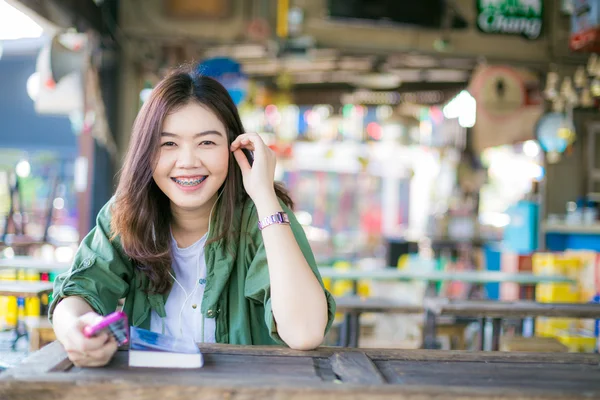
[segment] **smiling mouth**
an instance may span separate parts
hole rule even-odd
[[[187,178],[171,178],[174,182],[180,185],[189,187],[198,185],[204,181],[207,177],[208,176],[202,176],[195,178],[191,179]]]

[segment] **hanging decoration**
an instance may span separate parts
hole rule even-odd
[[[216,57],[204,60],[198,67],[198,72],[206,76],[212,77],[218,81],[227,89],[235,104],[238,105],[245,99],[248,88],[248,79],[246,75],[242,70],[241,65],[233,59],[225,57]]]
[[[574,108],[597,108],[600,104],[600,60],[597,54],[591,54],[589,58],[586,66],[580,65],[572,76],[560,76],[558,72],[554,71],[548,72],[546,79],[546,85],[543,92],[545,98],[550,104],[550,109],[554,112],[571,115]]]
[[[571,22],[571,34],[569,40],[569,46],[572,51],[587,52],[596,52],[600,51],[600,0],[570,0]]]
[[[541,117],[536,127],[536,136],[542,148],[547,154],[547,160],[551,163],[555,163],[559,161],[562,154],[575,139],[575,129],[571,115],[560,112],[550,112]]]

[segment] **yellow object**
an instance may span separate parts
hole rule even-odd
[[[335,270],[346,271],[350,269],[351,267],[351,263],[347,261],[343,261],[341,260],[333,263],[332,266]]]
[[[353,288],[351,281],[347,280],[338,280],[340,281],[335,281],[333,284],[333,288],[332,293],[334,297],[340,297],[351,293]]]
[[[564,283],[545,283],[536,285],[536,300],[540,302],[562,302],[571,303],[588,301],[589,299],[586,293],[584,275],[586,263],[584,254],[566,253],[537,253],[532,256],[532,267],[533,273],[537,275],[560,276],[567,277],[577,282],[572,284]]]
[[[4,321],[7,327],[15,327],[17,323],[17,298],[13,296],[3,296],[2,300],[2,305],[4,312]]]
[[[289,4],[289,0],[278,0],[277,5],[277,13],[276,28],[276,32],[278,37],[283,38],[287,37],[288,33],[288,22]]]
[[[359,280],[357,283],[357,294],[361,297],[369,297],[371,293],[371,285],[369,281],[367,280]]]
[[[568,128],[563,128],[565,127],[558,129],[558,136],[562,139],[568,142],[569,144],[573,142],[575,137],[575,132]]]
[[[401,270],[405,269],[408,264],[409,258],[408,254],[403,254],[398,258],[397,267],[400,271]]]
[[[568,348],[570,352],[593,353],[595,349],[596,343],[596,339],[590,334],[585,334],[584,332],[562,331],[557,335],[557,339]]]
[[[16,326],[17,320],[17,298],[13,296],[0,296],[0,325],[4,324],[6,328],[12,328]],[[4,270],[0,272],[0,280],[9,281],[14,281],[17,274],[17,270]]]
[[[582,265],[579,269],[578,283],[580,294],[580,298],[582,302],[588,302],[594,297],[597,292],[596,284],[597,266],[599,259],[599,255],[596,251],[576,250],[570,250],[565,252],[565,254],[579,259]]]
[[[537,275],[565,276],[572,279],[579,279],[580,269],[583,265],[583,261],[579,256],[565,253],[535,253],[532,258],[532,265],[533,273]]]
[[[339,297],[343,296],[352,292],[353,288],[352,281],[350,280],[340,279],[342,280],[337,280],[333,281],[332,288],[332,292],[331,292],[334,296]],[[351,267],[351,263],[347,261],[335,261],[332,266],[335,270],[344,271],[348,271]]]
[[[332,291],[332,282],[331,278],[323,278],[323,284],[325,289],[330,292]]]
[[[40,317],[40,308],[41,306],[39,297],[30,297],[25,299],[25,315],[29,317]],[[31,281],[39,281],[40,279],[39,273],[35,272],[27,272],[26,275],[26,280]]]
[[[530,337],[508,336],[502,336],[500,342],[500,351],[523,352],[568,352],[568,348],[557,339],[553,337]]]
[[[17,272],[17,280],[27,280],[26,270],[20,269]]]
[[[545,283],[536,285],[536,301],[544,303],[552,303],[556,302],[565,303],[577,303],[581,301],[580,296],[580,292],[577,284],[555,283]]]
[[[570,330],[577,327],[578,319],[560,318],[537,317],[535,324],[535,331],[537,336],[548,337],[555,337],[561,332],[566,330]]]

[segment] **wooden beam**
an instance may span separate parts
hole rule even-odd
[[[17,3],[21,4],[40,17],[61,28],[65,29],[74,27],[80,30],[91,29],[101,34],[108,33],[103,21],[102,11],[93,0],[47,0],[43,1],[37,0],[8,0],[22,10]]]
[[[439,315],[446,315],[466,317],[508,318],[513,317],[540,317],[580,318],[595,319],[600,318],[600,305],[589,303],[542,303],[531,301],[519,301],[511,302],[503,301],[469,300],[426,299],[424,306],[427,309]]]
[[[53,288],[53,283],[49,282],[29,281],[0,281],[0,296],[11,296],[28,298],[31,297],[37,297],[43,294],[52,292]]]
[[[395,301],[385,298],[370,297],[368,298],[362,298],[358,296],[346,296],[336,298],[336,312],[372,312],[387,313],[410,314],[420,314],[424,312],[423,306]]]

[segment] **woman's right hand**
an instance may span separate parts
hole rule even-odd
[[[94,312],[90,312],[81,316],[75,320],[71,327],[64,331],[63,337],[56,338],[61,342],[73,364],[79,367],[100,367],[106,365],[111,359],[117,350],[118,345],[113,336],[103,332],[94,337],[88,338],[84,336],[83,330],[85,326],[92,325],[103,317]]]

